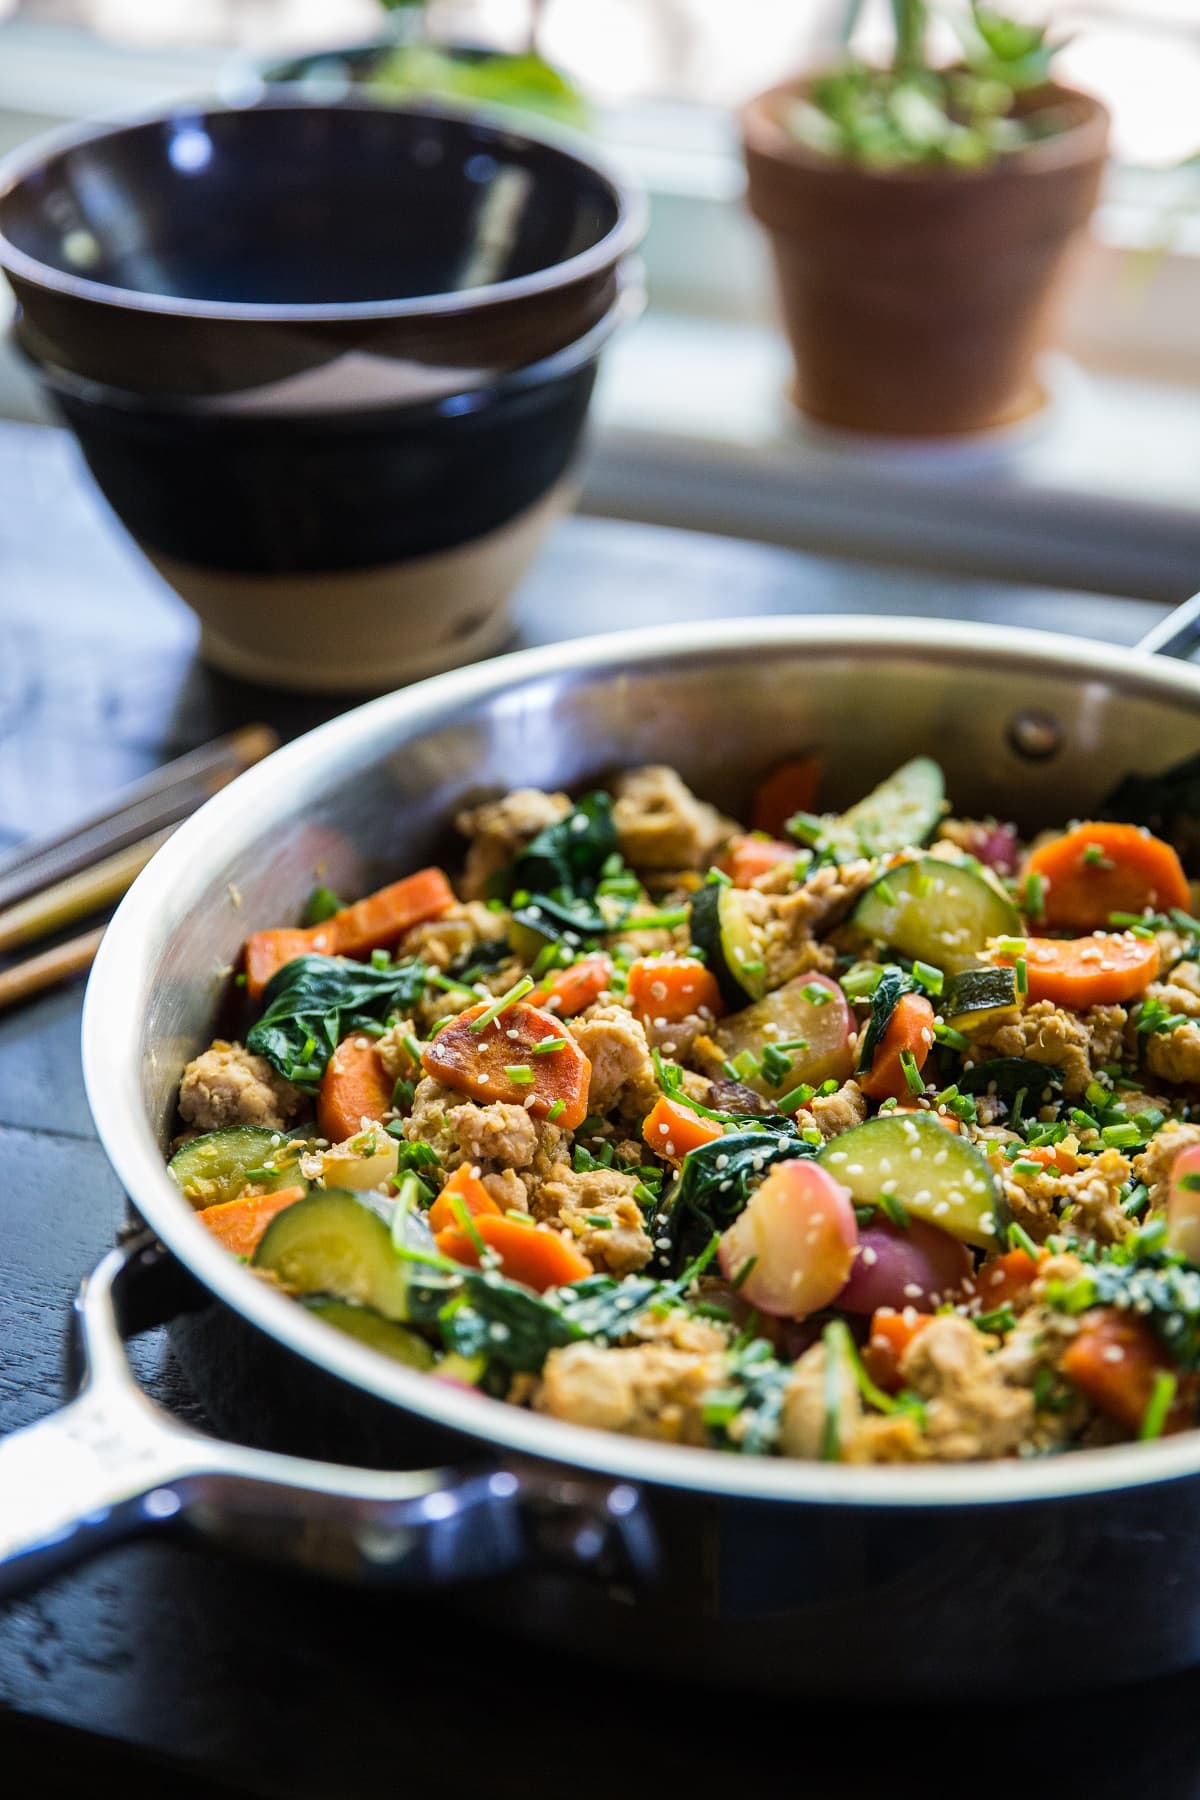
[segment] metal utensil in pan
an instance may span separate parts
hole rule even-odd
[[[1200,634],[1200,598],[1132,652],[1042,633],[931,622],[798,617],[646,631],[533,651],[439,677],[332,721],[247,773],[181,828],[135,884],[108,931],[87,993],[83,1039],[88,1094],[102,1141],[151,1237],[112,1253],[86,1282],[75,1307],[77,1397],[59,1413],[0,1443],[0,1579],[33,1578],[112,1538],[165,1521],[328,1573],[402,1583],[471,1581],[465,1598],[532,1636],[578,1643],[631,1664],[812,1692],[1014,1692],[1148,1675],[1200,1657],[1200,1434],[1067,1456],[954,1467],[864,1468],[723,1455],[584,1430],[433,1381],[341,1336],[239,1267],[194,1219],[162,1167],[180,1068],[209,1037],[221,993],[247,930],[297,913],[317,864],[330,884],[350,893],[436,852],[444,822],[464,795],[519,783],[569,787],[616,765],[662,759],[731,809],[762,770],[797,746],[823,745],[839,804],[920,750],[942,757],[957,806],[1036,824],[1087,815],[1122,772],[1166,767],[1200,749],[1200,672],[1149,651],[1183,654]],[[186,1301],[206,1303],[175,1323],[175,1344],[211,1417],[255,1442],[362,1458],[375,1468],[321,1464],[191,1433],[151,1404],[131,1382],[120,1336]],[[442,1466],[394,1472],[431,1453]]]

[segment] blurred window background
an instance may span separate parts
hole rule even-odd
[[[121,115],[208,92],[238,93],[238,71],[302,53],[343,48],[414,27],[419,11],[432,40],[507,51],[535,49],[570,80],[589,108],[589,129],[651,196],[650,228],[642,252],[650,303],[643,320],[614,344],[601,373],[582,488],[583,510],[746,535],[769,541],[980,573],[1174,598],[1196,584],[1200,544],[1200,0],[1002,0],[1006,11],[1053,27],[1056,77],[1094,91],[1113,112],[1113,161],[1045,363],[1045,413],[1010,444],[897,450],[835,445],[813,433],[788,402],[790,374],[765,236],[748,212],[735,108],[759,89],[836,58],[852,18],[856,50],[888,52],[890,29],[887,0],[431,0],[425,6],[370,0],[0,0],[0,152],[48,128],[93,114]],[[0,416],[38,417],[36,396],[2,337],[8,299],[0,284]],[[957,41],[945,26],[947,60]]]
[[[683,100],[728,106],[834,45],[847,0],[643,0],[435,0],[428,11],[433,30],[509,48],[528,41],[532,29],[541,52],[575,78],[591,99],[614,104],[647,99]],[[1071,39],[1055,65],[1060,76],[1097,92],[1114,109],[1116,153],[1122,162],[1149,165],[1177,162],[1200,149],[1200,0],[1045,0],[1025,9],[1033,16],[1052,19],[1060,34]],[[0,15],[82,28],[114,42],[143,47],[229,46],[249,50],[297,49],[368,36],[379,27],[382,9],[376,0],[0,0]],[[859,39],[867,47],[885,22],[867,9]]]

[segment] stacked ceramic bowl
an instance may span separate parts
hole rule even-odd
[[[643,231],[643,207],[586,153],[451,110],[265,100],[249,107],[180,113],[36,144],[0,167],[0,262],[20,302],[15,337],[80,444],[98,485],[139,546],[201,618],[201,653],[225,671],[276,685],[331,692],[379,689],[488,653],[508,636],[508,598],[554,518],[570,503],[573,463],[604,342],[641,302],[631,255]]]

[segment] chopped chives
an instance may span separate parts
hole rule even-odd
[[[1122,1213],[1126,1216],[1132,1218],[1138,1217],[1145,1207],[1148,1201],[1149,1195],[1148,1189],[1145,1183],[1138,1183],[1131,1186],[1129,1191],[1122,1199],[1120,1203]]]
[[[874,891],[885,904],[896,905],[896,896],[895,891],[885,877],[874,883]]]
[[[1037,1261],[1039,1254],[1038,1247],[1024,1228],[1014,1220],[1008,1227],[1007,1237],[1010,1248],[1023,1250],[1032,1260]]]
[[[963,1033],[943,1023],[942,1025],[935,1024],[933,1028],[935,1041],[947,1048],[963,1054],[970,1046],[970,1039]]]
[[[705,877],[706,883],[714,885],[733,886],[732,878],[724,871],[714,866],[710,866]]]
[[[1106,1146],[1114,1148],[1132,1148],[1141,1142],[1141,1133],[1137,1125],[1131,1121],[1127,1123],[1104,1126],[1101,1130],[1101,1139]]]
[[[1028,968],[1026,956],[1018,956],[1015,960],[1014,965],[1016,980],[1016,989],[1019,994],[1024,995],[1028,993]]]
[[[942,994],[944,987],[944,971],[917,959],[913,964],[912,973],[914,978],[927,994],[936,997]]]
[[[509,1080],[515,1085],[524,1086],[532,1085],[534,1077],[532,1068],[527,1064],[520,1064],[516,1065],[506,1065],[504,1071]]]
[[[885,1192],[880,1195],[878,1203],[879,1208],[892,1223],[902,1229],[908,1229],[910,1222],[908,1211],[896,1195]]]
[[[1007,1301],[990,1311],[975,1315],[972,1322],[979,1330],[1000,1335],[1012,1330],[1016,1323],[1016,1317],[1011,1303]]]
[[[922,1095],[925,1090],[925,1082],[911,1050],[905,1049],[900,1052],[899,1061],[908,1090],[915,1095]]]
[[[596,1213],[584,1214],[585,1222],[596,1229],[611,1229],[614,1221],[607,1215]]]
[[[814,983],[807,983],[801,990],[801,996],[811,1005],[819,1007],[828,1004],[833,997],[831,991]]]
[[[1044,911],[1045,893],[1045,879],[1037,872],[1029,872],[1024,883],[1023,900],[1024,910],[1029,917],[1034,918],[1041,917]]]
[[[452,1210],[460,1227],[465,1233],[482,1259],[486,1251],[486,1245],[473,1218],[461,1196],[455,1194],[450,1197]],[[405,1181],[414,1181],[416,1177],[408,1176]]]
[[[1097,868],[1110,869],[1115,866],[1112,860],[1106,856],[1102,846],[1095,843],[1088,843],[1081,854],[1080,860],[1084,865]]]
[[[482,1031],[501,1016],[506,1010],[534,989],[533,979],[527,976],[519,980],[470,1023],[470,1030],[477,1033]]]
[[[813,1098],[814,1090],[810,1084],[803,1083],[778,1099],[777,1105],[780,1112],[792,1112],[806,1105]]]
[[[1011,1165],[1013,1174],[1019,1176],[1036,1176],[1042,1172],[1042,1164],[1035,1160],[1019,1157]]]
[[[737,1271],[730,1284],[733,1292],[740,1289],[754,1268],[758,1260],[757,1255],[750,1255]]]
[[[563,1037],[553,1037],[541,1040],[530,1048],[530,1054],[536,1056],[547,1055],[563,1049],[567,1046],[567,1039]]]
[[[559,1098],[553,1103],[548,1112],[547,1117],[548,1122],[553,1122],[557,1120],[565,1110],[565,1100]]]
[[[405,1034],[401,1040],[404,1050],[413,1064],[419,1066],[421,1062],[422,1050],[420,1043],[412,1032]]]
[[[1166,1424],[1176,1393],[1178,1384],[1177,1377],[1171,1370],[1159,1370],[1155,1376],[1153,1389],[1139,1428],[1138,1435],[1140,1441],[1151,1441],[1161,1436]]]

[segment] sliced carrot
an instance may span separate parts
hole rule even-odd
[[[446,1024],[423,1049],[422,1065],[427,1075],[482,1104],[504,1102],[525,1106],[535,1118],[553,1117],[564,1129],[573,1130],[586,1118],[591,1063],[559,1019],[529,1003],[513,1003],[478,1032],[471,1027],[490,1008],[482,1002],[472,1006]],[[556,1039],[559,1047],[541,1052],[539,1045]]]
[[[1073,1152],[1067,1149],[1061,1144],[1040,1146],[1023,1146],[1021,1152],[1022,1158],[1038,1162],[1063,1174],[1072,1174],[1077,1172],[1080,1166],[1078,1159]]]
[[[245,945],[246,988],[251,999],[258,1000],[272,975],[296,957],[308,954],[363,956],[373,949],[390,947],[413,926],[443,914],[456,900],[443,871],[432,866],[402,879],[337,912],[317,926],[306,928],[283,928],[253,933]]]
[[[1189,886],[1177,853],[1170,845],[1129,823],[1088,822],[1036,849],[1028,859],[1027,870],[1041,876],[1045,885],[1044,918],[1050,927],[1082,931],[1106,926],[1113,912],[1168,911],[1189,906]]]
[[[1045,1000],[1080,1011],[1097,1004],[1120,1003],[1138,996],[1157,977],[1160,952],[1156,941],[1139,939],[1128,933],[1096,934],[1072,939],[1032,938],[1025,940],[1024,957],[1029,1001]],[[995,955],[999,966],[1013,967],[1017,953],[1007,951]]]
[[[249,1195],[202,1209],[196,1215],[209,1231],[233,1254],[245,1257],[252,1256],[273,1217],[307,1195],[307,1186],[298,1185],[263,1194]]]
[[[1120,1422],[1129,1432],[1137,1432],[1141,1426],[1159,1374],[1174,1369],[1150,1327],[1139,1317],[1104,1307],[1085,1315],[1080,1330],[1059,1361],[1062,1374],[1098,1408]],[[1195,1377],[1184,1377],[1166,1419],[1166,1432],[1185,1430],[1194,1422]]]
[[[529,996],[529,1004],[545,1008],[560,1017],[572,1017],[594,1003],[608,987],[612,974],[612,962],[607,956],[601,955],[583,959],[558,973]]]
[[[870,1069],[858,1076],[859,1085],[870,1098],[881,1101],[888,1098],[905,1099],[910,1093],[901,1059],[903,1052],[910,1052],[918,1071],[922,1071],[934,1041],[934,1012],[929,1000],[913,992],[901,997],[875,1050]]]
[[[327,921],[320,926],[311,928],[285,928],[257,932],[246,941],[244,956],[247,993],[252,1000],[259,1001],[270,978],[289,962],[306,954],[335,954],[333,935]]]
[[[975,1292],[982,1311],[988,1312],[1008,1302],[1018,1311],[1026,1304],[1041,1261],[1045,1260],[1049,1252],[1042,1252],[1036,1260],[1018,1248],[985,1262],[973,1279]]]
[[[473,1219],[474,1230],[485,1246],[497,1254],[500,1270],[505,1276],[539,1292],[578,1281],[593,1273],[592,1263],[554,1229],[510,1217],[484,1213]],[[435,1240],[440,1253],[469,1266],[480,1266],[480,1252],[472,1237],[457,1226],[438,1232]]]
[[[460,1218],[455,1202],[461,1203],[472,1217],[484,1214],[500,1215],[502,1211],[481,1180],[467,1164],[463,1164],[450,1175],[428,1214],[428,1224],[435,1234],[447,1229],[460,1228]]]
[[[787,820],[798,811],[812,811],[815,807],[823,766],[821,757],[811,754],[789,759],[778,765],[759,785],[752,800],[751,823],[755,829],[778,837],[785,830]]]
[[[925,1113],[950,1132],[960,1134],[962,1129],[960,1120],[954,1115],[946,1111],[939,1111],[934,1108],[920,1106],[915,1101],[909,1102],[902,1101],[892,1110],[906,1114]]]
[[[637,960],[628,968],[627,997],[633,1010],[643,1021],[674,1023],[695,1015],[717,1017],[725,1011],[715,977],[704,965],[692,958],[664,956]]]
[[[730,840],[720,860],[719,868],[728,875],[736,886],[746,887],[784,861],[795,861],[798,847],[767,836],[750,834],[738,836]]]
[[[643,1123],[642,1132],[644,1141],[656,1154],[679,1161],[692,1150],[723,1136],[721,1126],[664,1095],[660,1097]]]
[[[413,926],[439,916],[455,903],[455,896],[444,873],[438,867],[428,867],[378,890],[335,914],[328,923],[334,929],[338,954],[354,957],[366,955],[375,948],[391,947]]]
[[[394,1084],[385,1071],[375,1040],[354,1033],[341,1042],[326,1066],[318,1089],[317,1122],[319,1134],[335,1145],[360,1132],[363,1117],[381,1122],[390,1107]]]
[[[905,1308],[902,1312],[889,1308],[879,1308],[873,1316],[869,1334],[862,1353],[864,1366],[873,1381],[886,1392],[897,1393],[902,1385],[900,1365],[904,1355],[912,1341],[930,1322],[934,1315]]]

